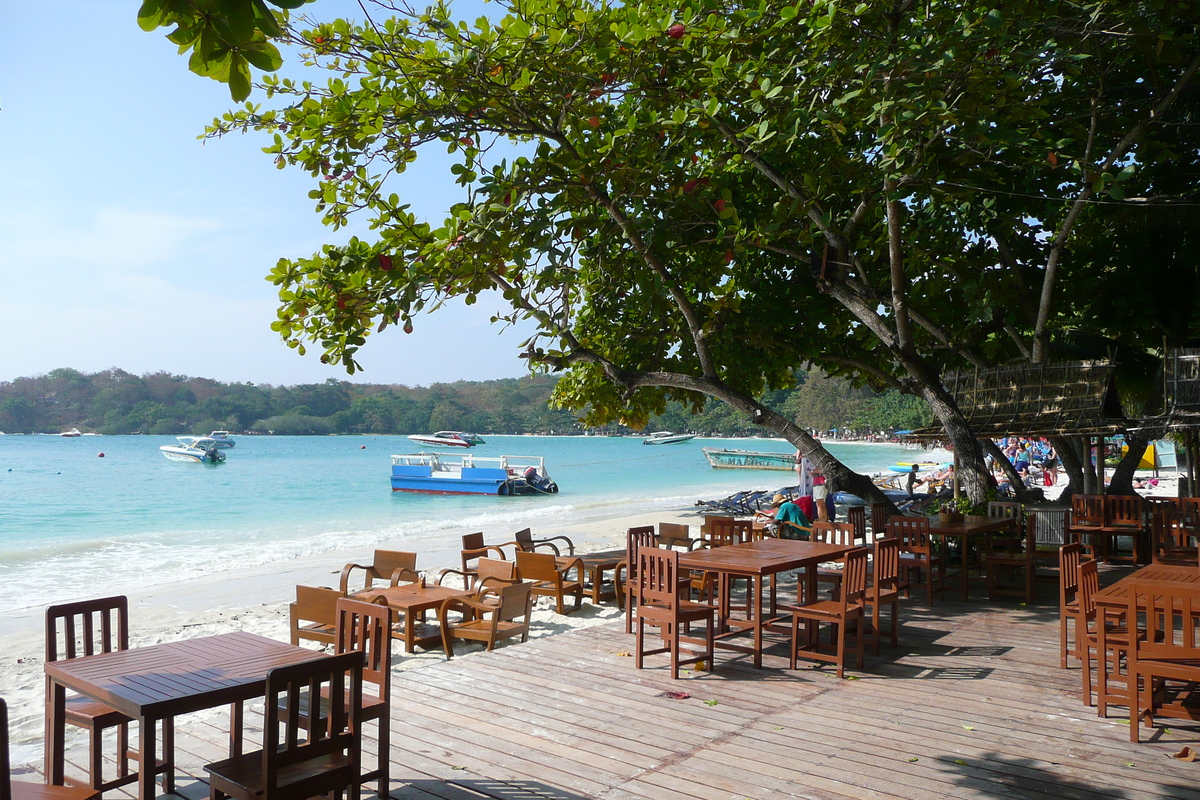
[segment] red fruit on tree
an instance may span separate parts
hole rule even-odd
[[[676,39],[681,39],[684,35],[686,31],[686,26],[681,23],[675,23],[667,29],[666,34],[669,38]]]
[[[469,146],[473,145],[473,140],[470,136],[465,136],[460,138],[459,142],[464,146]]]
[[[380,269],[384,271],[390,271],[393,267],[392,257],[386,254],[379,254],[378,258]]]
[[[403,329],[406,334],[411,334],[413,331],[413,326],[411,320],[406,320],[404,324]]]
[[[596,128],[600,127],[601,121],[598,116],[593,116],[589,118],[588,123],[591,127]]]
[[[728,265],[733,261],[734,257],[734,252],[731,250],[726,250],[725,256],[724,263]]]
[[[339,310],[345,310],[347,304],[344,296],[339,296],[337,300],[336,304]]]
[[[714,207],[718,213],[722,213],[725,209],[726,203],[724,199],[719,199],[714,202]]]

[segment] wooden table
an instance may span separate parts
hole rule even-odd
[[[237,632],[47,663],[43,668],[52,685],[47,709],[49,734],[45,758],[47,779],[54,785],[64,784],[65,738],[65,698],[68,689],[108,705],[139,722],[139,800],[155,800],[155,775],[165,771],[164,791],[174,793],[174,776],[163,765],[148,769],[146,764],[155,764],[157,723],[183,714],[264,696],[266,674],[273,668],[325,657],[322,653],[245,632]],[[241,753],[241,725],[232,725],[230,733],[231,752]],[[164,738],[164,751],[172,748],[174,743]]]
[[[605,572],[611,571],[615,573],[617,566],[626,559],[626,551],[622,549],[596,553],[562,557],[558,560],[560,569],[566,563],[570,563],[577,559],[582,563],[586,576],[586,580],[590,582],[590,589],[585,586],[585,590],[589,591],[592,601],[597,604],[606,599],[615,598],[615,579],[611,588],[606,591],[603,587],[603,577]]]
[[[1128,594],[1130,586],[1135,582],[1154,581],[1200,584],[1200,568],[1164,565],[1149,565],[1138,570],[1095,594],[1094,599],[1098,607],[1109,613],[1124,613],[1128,607]]]
[[[437,625],[425,624],[422,620],[424,613],[439,608],[447,598],[474,596],[474,591],[441,586],[412,583],[384,589],[372,589],[361,592],[357,595],[370,602],[377,597],[383,597],[389,606],[401,614],[399,634],[407,653],[412,653],[415,646],[429,647],[441,645],[440,630]]]
[[[718,634],[718,645],[724,648],[754,654],[754,667],[762,668],[763,633],[770,621],[764,618],[762,606],[762,585],[765,578],[778,573],[793,570],[805,570],[804,598],[813,598],[817,592],[816,567],[819,563],[838,560],[854,547],[798,540],[765,539],[747,543],[680,553],[679,568],[714,572],[722,576],[723,590],[720,599],[721,630]],[[746,577],[750,584],[750,618],[743,626],[730,619],[728,578]],[[748,628],[753,634],[753,647],[723,641],[729,637],[740,634]]]
[[[960,541],[961,573],[961,589],[964,602],[969,600],[969,588],[968,559],[969,543],[972,538],[1008,528],[1014,523],[1014,518],[986,518],[977,517],[957,522],[942,522],[935,518],[930,520],[929,530],[931,535],[941,537],[944,545],[951,538],[956,538]]]

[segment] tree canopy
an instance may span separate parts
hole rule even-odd
[[[1190,124],[1200,52],[1195,39],[1199,10],[1185,2],[883,2],[726,3],[721,0],[612,4],[583,0],[512,0],[502,20],[457,21],[446,4],[360,26],[341,19],[289,35],[331,77],[323,84],[265,77],[266,104],[248,106],[215,123],[212,135],[254,129],[272,134],[267,153],[314,175],[316,209],[335,230],[356,212],[368,215],[375,236],[326,246],[310,257],[281,260],[271,275],[282,300],[275,328],[300,353],[313,344],[353,373],[369,333],[397,323],[410,330],[416,317],[448,298],[499,289],[512,308],[500,318],[536,320],[525,354],[535,368],[565,371],[554,398],[597,423],[616,418],[639,425],[674,401],[699,409],[707,396],[720,398],[796,443],[851,489],[869,491],[790,421],[756,399],[764,390],[788,386],[799,363],[923,398],[954,441],[972,497],[986,490],[982,451],[938,376],[944,368],[1046,360],[1076,336],[1107,337],[1114,328],[1092,286],[1119,298],[1122,283],[1098,281],[1110,268],[1095,249],[1121,237],[1114,208],[1157,215],[1190,196],[1196,183],[1168,186],[1172,159],[1195,163]],[[465,197],[436,221],[419,220],[388,184],[428,147],[441,145],[457,156],[451,174]],[[1138,324],[1123,334],[1145,350],[1154,331]],[[1091,257],[1077,257],[1078,234],[1088,231]],[[1197,336],[1193,314],[1182,323],[1184,339]]]

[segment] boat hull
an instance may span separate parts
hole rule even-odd
[[[456,448],[469,448],[475,446],[477,443],[468,440],[443,438],[434,436],[411,435],[406,438],[412,441],[422,444],[435,447]]]
[[[702,451],[713,468],[726,469],[747,469],[762,470],[791,471],[795,469],[795,462],[794,455],[783,453],[770,453],[736,450],[704,448]]]
[[[390,477],[392,491],[435,494],[505,496],[512,495],[557,493],[558,488],[546,473],[542,459],[536,458],[503,456],[499,458],[477,459],[471,455],[453,456],[440,456],[436,454],[393,455],[392,473]]]
[[[181,462],[217,464],[224,462],[224,456],[219,456],[215,459],[211,457],[205,451],[199,451],[189,448],[166,445],[160,447],[160,451],[168,460]]]
[[[656,438],[652,437],[643,440],[643,445],[657,445],[678,444],[695,438],[696,434],[682,434],[666,437],[660,437]]]

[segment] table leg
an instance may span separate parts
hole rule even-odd
[[[139,800],[155,800],[157,795],[155,777],[157,762],[156,729],[159,720],[144,716],[139,719],[139,755],[138,796]]]
[[[965,603],[969,600],[968,594],[969,590],[968,577],[968,561],[969,539],[967,536],[962,539],[961,554],[961,560],[962,596]],[[932,580],[932,574],[929,579]]]
[[[750,601],[751,605],[750,614],[754,637],[754,664],[755,668],[761,669],[762,665],[763,637],[763,627],[761,599],[762,582],[754,577],[748,577]]]
[[[230,733],[229,731],[230,742],[229,747],[230,757],[236,757],[242,755],[244,727],[244,710],[243,701],[238,700],[231,705]]]
[[[44,757],[44,771],[49,783],[55,785],[64,785],[65,745],[65,703],[66,689],[51,679],[50,684],[51,690],[47,705],[46,732],[46,747]]]

